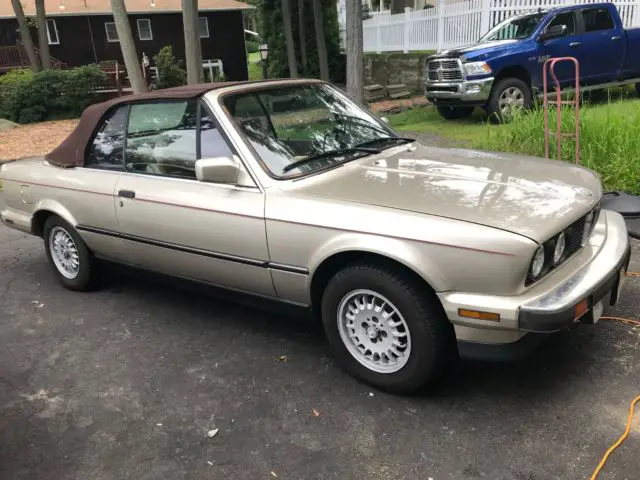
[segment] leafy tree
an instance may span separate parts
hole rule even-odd
[[[288,77],[287,54],[284,31],[281,27],[284,23],[281,8],[281,0],[260,0],[260,17],[262,41],[269,45],[268,64],[269,78],[281,78]],[[335,0],[316,0],[321,4],[322,16],[322,25],[324,26],[326,53],[328,60],[329,79],[335,82],[344,83],[345,59],[340,50],[339,29],[336,4]],[[320,78],[320,61],[314,17],[311,6],[312,2],[306,1],[304,11],[304,22],[305,32],[304,39],[308,62],[305,76]],[[299,2],[291,2],[290,13],[292,19],[299,18]],[[300,22],[292,21],[293,38],[300,39]],[[301,72],[303,67],[300,46],[296,53],[296,59]]]
[[[46,14],[44,0],[35,0],[36,14],[36,20],[38,32],[38,46],[40,53],[40,57],[43,71],[49,69],[52,67],[51,60],[48,41]]]
[[[111,8],[125,65],[132,89],[134,93],[139,93],[147,91],[147,85],[142,73],[140,62],[137,53],[125,5],[124,0],[110,0]]]
[[[199,36],[198,21],[198,0],[183,0],[182,5],[183,27],[185,43],[185,55],[187,71],[187,84],[197,84],[202,82],[203,74],[201,48],[201,41]]]
[[[156,83],[156,88],[160,89],[178,86],[186,84],[186,72],[181,68],[178,65],[173,54],[171,46],[165,46],[160,50],[158,54],[154,56],[154,63],[158,71],[158,77]]]
[[[41,67],[39,59],[35,52],[35,51],[28,23],[20,0],[11,0],[15,15],[19,26],[20,36],[25,49],[28,56],[31,67],[34,72],[40,71]]]
[[[362,5],[361,0],[347,0],[346,9],[346,23],[347,65],[347,93],[358,102],[362,103],[363,99],[364,64],[363,55],[363,32]]]

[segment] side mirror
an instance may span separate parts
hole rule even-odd
[[[548,28],[538,37],[538,41],[542,42],[548,40],[561,37],[566,35],[567,29],[567,25],[555,25],[549,28]]]
[[[211,183],[232,184],[237,184],[240,171],[239,163],[235,161],[233,157],[215,157],[213,158],[201,159],[196,161],[195,166],[196,177],[198,181]]]

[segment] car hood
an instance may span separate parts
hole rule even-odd
[[[445,58],[456,58],[464,56],[467,59],[478,59],[487,57],[496,51],[503,52],[505,46],[517,44],[521,42],[521,40],[504,40],[500,41],[496,41],[470,44],[443,51],[430,57],[430,59]]]
[[[296,189],[303,194],[341,201],[365,204],[461,220],[504,230],[525,236],[538,242],[544,242],[585,214],[596,205],[602,194],[600,178],[590,170],[569,163],[508,154],[499,154],[468,150],[433,148],[414,143],[409,147],[394,148],[377,155],[361,159],[325,174],[315,176],[313,181],[300,183]]]

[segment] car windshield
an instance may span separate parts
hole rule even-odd
[[[481,38],[480,42],[487,42],[505,40],[520,40],[528,38],[532,35],[542,19],[545,17],[546,13],[537,13],[508,19],[497,25]]]
[[[266,168],[275,176],[294,176],[326,169],[408,141],[398,136],[383,122],[328,85],[319,83],[280,87],[224,96],[224,105],[238,127],[244,134]]]

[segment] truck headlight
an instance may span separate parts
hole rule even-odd
[[[490,66],[485,62],[472,62],[463,64],[464,69],[467,76],[480,75],[491,74],[492,70]]]

